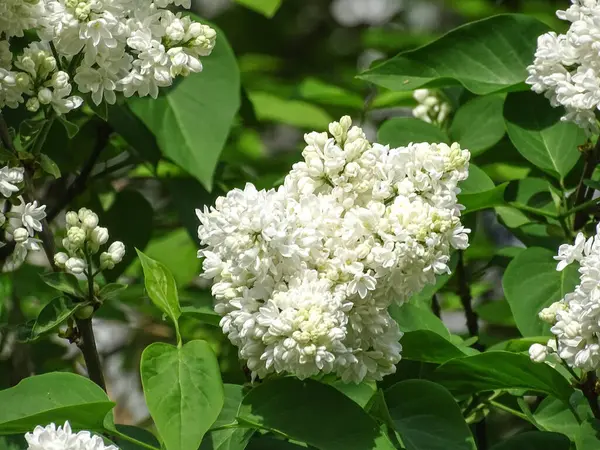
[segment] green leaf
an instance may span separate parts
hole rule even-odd
[[[151,241],[145,249],[145,254],[149,257],[162,263],[173,275],[178,286],[185,286],[198,276],[201,270],[201,262],[197,257],[197,245],[195,240],[192,240],[187,231],[183,227]],[[139,270],[139,266],[131,269],[136,271]],[[177,252],[172,250],[177,248]]]
[[[361,110],[363,107],[364,101],[361,96],[353,92],[348,91],[338,86],[329,84],[315,78],[310,77],[303,80],[299,87],[299,94],[306,100],[328,106],[337,106]]]
[[[564,403],[552,397],[546,397],[539,405],[536,409],[533,415],[535,420],[539,426],[546,430],[563,434],[574,440],[580,432],[580,424],[578,420],[570,409],[565,407]],[[593,416],[588,403],[581,391],[576,390],[573,394],[570,400],[580,418],[585,419]]]
[[[224,392],[217,358],[206,341],[194,340],[179,348],[163,343],[153,343],[144,350],[141,361],[141,375],[144,393],[149,410],[167,450],[197,450],[205,434],[218,417],[224,402]]]
[[[80,309],[88,305],[85,303],[75,303],[67,297],[58,297],[50,302],[43,308],[38,316],[27,340],[29,341],[37,339],[42,336],[49,333],[57,328]]]
[[[597,420],[591,419],[584,422],[580,427],[574,439],[577,450],[595,450],[598,448],[600,441],[600,422]]]
[[[29,377],[23,380],[15,387],[0,391],[0,405],[4,405],[0,410],[0,434],[21,434],[32,431],[39,424],[45,425],[51,422],[62,424],[68,419],[74,429],[85,429],[95,431],[102,430],[104,418],[114,405],[103,390],[87,378],[63,371]]]
[[[217,29],[217,40],[215,48],[211,55],[202,59],[203,71],[186,77],[156,99],[148,98],[133,98],[128,101],[132,110],[154,134],[163,154],[195,177],[210,191],[213,183],[213,175],[222,150],[226,141],[235,116],[240,106],[240,77],[235,56],[223,32]]]
[[[53,272],[41,275],[42,280],[49,286],[59,291],[78,298],[86,298],[87,294],[82,289],[77,278],[72,274],[61,272]]]
[[[150,258],[140,251],[136,249],[139,258],[143,268],[145,287],[149,297],[158,308],[171,319],[175,327],[179,343],[180,341],[178,320],[181,315],[181,310],[177,288],[174,278],[168,269],[161,263]]]
[[[449,340],[438,334],[429,330],[416,330],[414,331],[406,332],[402,338],[401,342],[403,347],[402,358],[408,360],[432,363],[438,364],[442,364],[453,359],[463,357],[467,355],[469,350],[465,347],[459,347]]]
[[[561,121],[563,110],[558,108],[552,108],[546,98],[531,92],[509,93],[504,106],[504,114],[507,130],[511,141],[523,157],[544,171],[559,179],[563,179],[576,164],[580,156],[578,146],[586,142],[585,132],[573,123]]]
[[[349,383],[345,383],[339,379],[330,384],[331,385],[361,406],[363,408],[365,408],[377,390],[377,385],[373,382]]]
[[[459,184],[462,195],[471,194],[476,194],[495,189],[495,184],[485,172],[477,166],[470,163],[469,168],[468,178]]]
[[[538,36],[549,30],[547,26],[531,16],[506,14],[492,17],[464,25],[453,30],[439,39],[421,48],[402,53],[362,74],[360,78],[392,90],[402,91],[411,90],[434,83],[438,87],[459,83],[472,92],[481,95],[503,90],[514,88],[525,80],[527,73],[526,68],[532,62]]]
[[[458,142],[462,148],[467,149],[471,152],[472,156],[478,155],[497,144],[501,140],[505,133],[505,128],[503,114],[504,96],[500,95],[487,95],[489,96],[477,97],[460,107],[457,111],[450,127],[449,132],[450,137],[453,142]]]
[[[265,16],[269,18],[273,17],[281,6],[282,0],[235,0],[236,2]]]
[[[559,273],[556,269],[556,262],[553,258],[554,252],[545,249],[532,247],[526,250],[513,259],[508,266],[503,278],[503,287],[506,298],[511,308],[517,327],[524,337],[550,335],[550,326],[539,319],[538,314],[542,309],[563,298],[565,294],[573,291],[579,280],[578,269],[572,264]]]
[[[105,300],[109,300],[118,297],[121,292],[122,292],[129,287],[125,284],[115,283],[110,283],[101,288],[98,295],[100,299]]]
[[[441,366],[433,372],[432,380],[438,382],[456,394],[469,394],[500,389],[512,389],[519,388],[552,395],[568,404],[573,390],[569,383],[559,372],[545,364],[537,364],[531,361],[528,355],[518,354],[501,351],[493,351],[451,360]]]
[[[254,429],[242,428],[232,428],[226,429],[210,431],[204,438],[199,450],[243,450],[254,433]],[[212,426],[214,428],[235,424],[238,410],[244,395],[244,387],[240,385],[224,384],[224,405],[217,419]]]
[[[48,174],[52,176],[56,179],[61,178],[61,173],[59,168],[57,164],[47,155],[42,153],[40,156],[40,165],[43,170]]]
[[[398,324],[401,331],[408,332],[422,330],[427,330],[432,331],[441,336],[450,339],[450,333],[440,318],[439,318],[427,307],[423,305],[407,302],[400,306],[396,304],[392,304],[389,308],[389,312],[391,316]]]
[[[504,204],[504,193],[509,183],[504,183],[489,190],[472,194],[460,194],[458,198],[459,199],[459,203],[465,206],[464,214],[466,214],[485,209],[496,207]]]
[[[561,434],[557,433],[534,431],[529,431],[511,437],[492,447],[490,450],[569,450],[570,446],[570,442],[568,438]]]
[[[68,137],[71,139],[75,137],[79,131],[79,126],[76,124],[66,119],[64,115],[59,115],[58,118],[61,123],[64,127],[67,132]]]
[[[262,121],[269,121],[286,124],[305,129],[318,130],[326,130],[332,118],[326,111],[315,105],[302,101],[284,99],[269,93],[256,91],[247,93],[254,107],[257,118]]]
[[[408,380],[396,384],[385,391],[385,398],[394,427],[401,437],[406,450],[476,450],[475,443],[468,426],[463,418],[460,408],[450,393],[443,387],[438,384],[424,380]]]
[[[133,426],[125,425],[113,425],[109,428],[109,432],[113,427],[120,433],[128,436],[139,442],[150,445],[156,448],[160,448],[160,444],[152,433],[148,430]],[[116,437],[113,441],[118,447],[119,450],[145,450],[146,448],[122,438]]]
[[[378,141],[383,145],[389,145],[392,147],[399,147],[406,146],[411,143],[420,143],[424,142],[437,143],[449,143],[449,139],[445,132],[435,125],[426,122],[415,118],[395,118],[387,121],[381,126],[378,132]]]
[[[291,439],[304,442],[320,450],[346,450],[350,448],[380,450],[391,450],[395,448],[382,432],[376,422],[356,403],[331,386],[325,385],[312,380],[301,381],[294,378],[283,378],[264,382],[249,392],[243,400],[238,413],[238,420],[252,426],[282,434]],[[290,407],[281,407],[286,404]]]

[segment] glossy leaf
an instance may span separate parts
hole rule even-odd
[[[214,171],[227,138],[235,116],[240,106],[240,75],[235,56],[222,31],[217,30],[217,39],[215,47],[211,55],[202,59],[203,71],[189,76],[181,80],[155,100],[151,98],[133,98],[128,102],[132,110],[154,134],[163,154],[200,181],[208,190],[212,189]]]
[[[529,431],[511,437],[498,444],[493,446],[490,450],[569,450],[570,448],[570,442],[568,438],[561,434],[557,433],[534,431]]]
[[[309,130],[326,130],[332,118],[326,111],[317,106],[307,102],[282,98],[267,92],[254,91],[248,93],[249,98],[253,105],[256,115],[259,120],[286,124]]]
[[[396,384],[385,391],[385,400],[395,429],[400,435],[406,450],[476,450],[475,442],[464,419],[460,408],[448,390],[438,384],[424,380],[408,380]]]
[[[224,393],[217,359],[209,345],[204,341],[194,340],[179,348],[163,343],[153,343],[143,351],[141,362],[141,375],[144,393],[149,410],[167,450],[197,450],[205,434],[217,419],[224,403]]]
[[[513,259],[508,266],[503,278],[503,286],[506,298],[511,308],[517,327],[523,336],[527,337],[534,336],[551,335],[549,330],[550,326],[539,319],[538,314],[542,309],[563,298],[566,293],[572,292],[579,279],[577,268],[572,264],[559,273],[556,269],[557,262],[553,259],[554,253],[549,250],[534,247],[526,250]]]
[[[52,272],[41,275],[42,280],[48,285],[59,291],[72,296],[80,298],[86,297],[86,294],[81,287],[78,280],[74,275],[62,272]]]
[[[468,149],[474,157],[479,154],[492,147],[500,141],[505,133],[505,128],[503,114],[504,96],[500,95],[487,95],[489,96],[477,97],[460,107],[457,111],[450,127],[449,132],[450,137],[453,142],[458,142],[463,149]]]
[[[250,391],[243,400],[238,415],[238,420],[251,426],[280,433],[292,439],[304,442],[320,450],[346,450],[350,448],[380,450],[391,450],[395,447],[382,432],[376,422],[357,404],[333,387],[310,380],[301,381],[293,378],[284,378],[265,382]]]
[[[552,108],[546,98],[533,92],[509,93],[504,106],[504,115],[507,129],[510,139],[521,155],[542,170],[559,179],[563,179],[575,165],[580,156],[578,146],[586,142],[586,136],[584,131],[573,123],[561,121],[561,117],[563,113],[562,109]]]
[[[249,8],[269,18],[273,17],[281,6],[282,0],[235,0],[236,2]]]
[[[406,146],[411,143],[420,143],[424,142],[435,143],[449,143],[449,139],[445,132],[435,125],[426,122],[415,118],[395,118],[387,121],[380,127],[378,134],[378,142],[384,145],[390,145],[390,147],[397,147]]]
[[[179,329],[178,320],[181,315],[181,310],[178,293],[177,286],[171,272],[161,263],[150,258],[140,251],[136,249],[143,269],[145,287],[149,297],[158,308],[171,319],[176,329],[177,334],[179,335]]]
[[[53,300],[46,305],[44,307],[39,314],[33,326],[28,340],[34,340],[44,335],[49,333],[57,328],[80,309],[86,305],[86,303],[75,303],[70,299],[63,296]]]
[[[544,364],[537,364],[531,361],[528,355],[511,353],[500,351],[493,351],[451,360],[434,371],[432,379],[441,384],[456,394],[465,394],[502,389],[525,389],[552,395],[567,404],[573,392],[572,388],[566,378],[549,366]]]
[[[0,405],[4,405],[0,410],[0,434],[23,434],[32,430],[39,424],[45,425],[51,422],[60,423],[69,420],[74,429],[102,430],[104,418],[114,405],[103,390],[87,378],[70,373],[62,372],[55,372],[31,377],[23,380],[15,387],[0,391]]]
[[[436,86],[460,83],[471,92],[481,95],[507,89],[513,89],[526,80],[527,73],[526,68],[532,62],[538,36],[548,31],[548,27],[533,17],[522,15],[499,15],[458,27],[435,41],[418,49],[402,53],[362,74],[360,78],[393,90],[412,90],[436,82]]]

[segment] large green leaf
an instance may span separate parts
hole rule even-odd
[[[77,278],[72,274],[61,272],[50,272],[41,276],[43,281],[48,285],[62,292],[75,297],[83,298],[87,295],[82,289]]]
[[[235,116],[240,106],[240,74],[234,54],[223,32],[217,29],[217,40],[215,48],[211,55],[202,59],[203,69],[201,73],[193,74],[179,81],[171,88],[164,92],[155,100],[151,98],[133,98],[128,102],[132,110],[156,136],[157,142],[163,154],[199,180],[208,190],[212,189],[214,171],[227,138]]]
[[[75,429],[79,428],[96,431],[103,429],[103,420],[114,405],[103,390],[87,378],[75,374],[55,372],[26,378],[14,387],[0,392],[0,434],[18,434],[30,431],[38,425],[45,425],[51,422],[61,424],[68,420]]]
[[[328,106],[337,106],[359,110],[363,108],[364,102],[363,98],[358,94],[344,89],[338,86],[326,83],[318,79],[309,77],[303,80],[299,87],[299,93],[306,100]]]
[[[35,322],[28,340],[34,340],[56,329],[86,304],[82,303],[76,303],[68,297],[62,296],[53,300],[42,309]]]
[[[403,347],[402,358],[408,360],[431,363],[442,364],[453,359],[462,357],[477,351],[464,347],[460,347],[456,345],[448,339],[433,331],[427,330],[417,330],[406,332],[402,338],[401,342]]]
[[[565,405],[560,401],[551,397],[546,397],[539,405],[536,409],[533,415],[535,420],[538,425],[545,430],[564,434],[573,440],[580,432],[580,424],[577,418],[571,409],[565,407]],[[580,390],[576,390],[573,394],[570,400],[579,417],[583,420],[593,417],[589,404],[583,394]]]
[[[472,92],[482,95],[514,87],[524,82],[527,75],[526,67],[531,63],[536,46],[537,37],[548,30],[547,26],[531,16],[519,15],[499,15],[462,26],[453,30],[439,39],[421,48],[402,53],[362,74],[361,78],[392,90],[406,91],[415,89],[435,82],[436,86],[449,85],[459,83]]]
[[[558,433],[534,431],[529,431],[513,436],[490,448],[490,450],[569,450],[570,446],[570,440],[565,436]]]
[[[462,195],[471,194],[477,194],[491,190],[495,188],[495,184],[485,172],[477,166],[473,164],[470,164],[468,178],[459,184]]]
[[[385,391],[385,399],[395,429],[400,435],[406,450],[476,450],[475,443],[468,426],[463,418],[460,408],[450,393],[444,387],[430,381],[422,380],[408,380],[396,384]]]
[[[460,204],[462,204],[465,208],[463,214],[473,213],[480,210],[487,209],[502,205],[504,204],[505,191],[509,183],[504,183],[491,189],[476,193],[461,193],[458,198]]]
[[[435,143],[449,143],[449,139],[445,132],[438,127],[434,125],[418,119],[412,118],[395,118],[387,121],[381,126],[378,132],[378,142],[384,145],[389,145],[392,147],[399,147],[406,146],[411,143],[420,143],[424,142]]]
[[[510,389],[519,388],[553,395],[567,404],[574,390],[569,383],[559,372],[547,365],[532,362],[528,355],[511,353],[502,351],[491,351],[452,360],[444,364],[434,371],[432,379],[443,385],[455,394],[464,394],[501,389]]]
[[[252,426],[280,433],[292,439],[304,442],[320,450],[341,450],[354,449],[391,450],[395,448],[382,432],[376,422],[357,404],[333,387],[311,380],[302,381],[292,378],[285,378],[266,382],[259,385],[247,394],[243,400],[238,415],[238,420]]]
[[[460,107],[456,113],[449,130],[449,134],[452,141],[458,142],[462,148],[469,150],[473,156],[480,154],[492,147],[500,141],[505,133],[505,128],[503,114],[504,96],[495,94],[481,97],[477,97]]]
[[[504,114],[507,130],[511,141],[523,157],[541,169],[555,177],[563,179],[575,165],[580,155],[577,147],[586,141],[586,136],[584,131],[573,123],[561,121],[563,111],[558,108],[552,108],[547,99],[532,92],[509,93],[504,106]]]
[[[253,434],[255,430],[247,428],[227,428],[219,430],[209,431],[204,438],[199,450],[243,450],[246,446]],[[229,425],[235,424],[237,413],[244,395],[244,387],[240,385],[224,384],[224,405],[217,419],[214,423],[212,427],[217,428]]]
[[[154,343],[144,350],[141,361],[141,375],[144,393],[149,410],[167,450],[197,450],[203,437],[218,417],[224,402],[224,391],[217,359],[209,344],[204,341],[194,340],[179,348],[163,343]]]
[[[508,266],[503,278],[503,286],[506,298],[511,308],[517,326],[522,335],[526,337],[547,335],[551,335],[550,326],[538,318],[538,314],[542,309],[559,300],[567,293],[573,291],[579,279],[577,268],[572,264],[559,273],[556,269],[556,262],[553,258],[554,253],[546,249],[533,247],[526,250],[513,259]]]
[[[144,276],[145,287],[149,297],[158,308],[171,319],[176,329],[179,337],[179,329],[178,320],[181,315],[181,310],[178,293],[177,286],[174,278],[170,271],[161,263],[150,258],[137,249],[138,255],[142,265]]]

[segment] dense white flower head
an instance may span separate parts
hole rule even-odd
[[[14,271],[22,265],[26,258],[29,251],[41,251],[41,241],[35,238],[36,233],[42,231],[42,221],[46,218],[45,205],[38,205],[37,201],[30,203],[25,203],[20,195],[24,182],[25,173],[23,167],[13,167],[5,166],[0,169],[0,209],[5,210],[0,219],[0,228],[4,237],[0,244],[1,248],[8,242],[14,241],[15,248],[1,267],[4,272]]]
[[[56,253],[54,257],[54,264],[59,268],[77,275],[84,273],[88,268],[88,261],[90,256],[95,254],[109,241],[109,233],[107,229],[99,226],[99,219],[97,214],[86,208],[81,208],[78,212],[72,211],[67,212],[65,217],[67,230],[66,237],[61,241],[65,251]],[[100,270],[111,269],[122,260],[125,254],[125,247],[123,243],[115,240],[106,251],[100,254]]]
[[[128,97],[133,95],[157,97],[160,88],[172,85],[174,78],[203,70],[200,58],[211,53],[216,41],[216,33],[212,28],[164,8],[171,4],[190,8],[190,0],[3,0],[0,6],[0,37],[21,36],[24,29],[35,29],[41,40],[32,43],[23,55],[13,60],[8,40],[0,41],[0,109],[6,106],[14,108],[25,101],[29,110],[34,112],[46,105],[51,105],[57,114],[65,114],[81,105],[83,99],[70,93],[76,89],[83,94],[89,94],[96,105],[104,101],[113,105],[118,91]]]
[[[600,105],[600,57],[598,39],[600,35],[600,0],[572,0],[572,5],[565,11],[558,11],[557,15],[560,19],[572,22],[566,34],[547,33],[539,37],[533,65],[528,67],[529,75],[527,82],[536,93],[544,93],[553,106],[564,106],[566,113],[562,120],[573,121],[590,133],[599,132],[595,111]]]
[[[580,282],[573,292],[566,294],[564,298],[541,311],[539,315],[540,319],[552,325],[551,331],[556,336],[549,341],[546,354],[556,353],[571,367],[589,371],[600,369],[600,224],[596,230],[596,235],[586,239],[580,232],[575,241],[575,245],[564,245],[560,247],[558,255],[554,258],[559,261],[557,270],[562,270],[568,265],[576,262],[579,264]],[[543,360],[540,349],[531,349],[530,354],[534,360]]]
[[[414,117],[429,123],[440,124],[444,123],[451,111],[451,106],[432,91],[427,89],[416,89],[413,94],[413,98],[418,102],[417,106],[413,109],[412,113]]]
[[[394,149],[368,142],[362,130],[352,126],[349,116],[329,125],[330,134],[313,132],[305,135],[304,161],[295,164],[280,188],[260,192],[250,183],[217,199],[215,207],[197,211],[201,224],[197,233],[204,248],[201,252],[205,277],[213,280],[212,292],[216,300],[215,311],[223,316],[221,326],[255,376],[263,377],[272,372],[287,372],[302,378],[333,372],[345,381],[378,380],[394,371],[401,354],[400,330],[387,311],[392,301],[402,302],[435,280],[436,275],[450,272],[448,264],[451,249],[465,249],[468,245],[468,230],[461,226],[457,184],[468,177],[469,152],[454,145],[420,143]]]
[[[28,444],[27,450],[119,450],[115,445],[105,445],[103,439],[97,435],[93,435],[88,431],[81,431],[74,434],[68,421],[62,426],[56,426],[53,422],[45,427],[37,426],[32,432],[25,435],[25,438]]]

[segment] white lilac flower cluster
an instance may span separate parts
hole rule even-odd
[[[14,271],[22,265],[30,251],[39,251],[41,247],[41,241],[35,238],[35,234],[42,231],[42,221],[46,216],[45,205],[38,205],[37,201],[25,203],[19,194],[23,187],[24,181],[24,169],[20,167],[11,167],[5,166],[0,169],[0,194],[5,198],[0,201],[1,208],[0,217],[0,227],[4,232],[4,242],[0,242],[0,247],[6,246],[6,242],[14,241],[15,248],[5,261],[2,270],[6,272]]]
[[[0,42],[0,109],[6,106],[13,108],[26,101],[29,111],[37,111],[42,105],[51,105],[57,114],[64,114],[82,105],[82,98],[71,94],[75,85],[78,91],[85,94],[90,93],[95,104],[99,105],[103,100],[111,104],[116,103],[116,92],[123,92],[125,96],[158,96],[159,88],[170,86],[175,77],[202,71],[200,57],[209,55],[214,47],[217,33],[210,27],[165,9],[171,3],[189,8],[191,0],[2,0],[0,7],[0,34],[5,36]],[[15,57],[11,52],[8,39],[13,36],[22,36],[27,29],[34,29],[41,40],[29,45],[22,54]]]
[[[413,109],[412,113],[414,117],[429,123],[442,124],[448,117],[451,111],[451,106],[432,91],[427,89],[418,89],[413,92],[413,97],[419,104]]]
[[[401,355],[400,330],[386,310],[393,301],[403,302],[441,274],[449,272],[448,262],[452,248],[465,249],[468,245],[468,230],[460,224],[461,205],[457,204],[458,183],[468,177],[469,152],[455,145],[420,143],[398,148],[369,143],[361,129],[353,125],[348,116],[328,126],[331,134],[314,132],[305,135],[304,161],[295,164],[280,188],[261,192],[249,183],[243,190],[235,189],[216,200],[216,206],[196,211],[201,223],[198,233],[204,249],[198,253],[203,259],[204,277],[213,280],[212,293],[216,300],[215,311],[223,316],[221,326],[254,376],[264,377],[268,374],[286,372],[301,378],[332,373],[346,381],[377,380],[394,372]]]
[[[600,33],[600,0],[572,0],[572,4],[566,11],[558,10],[557,15],[560,19],[572,22],[566,34],[547,33],[539,37],[534,63],[528,67],[529,75],[526,81],[535,93],[544,93],[553,106],[563,106],[567,112],[563,119],[574,122],[591,133],[599,131],[595,113],[600,105],[600,54],[598,50],[598,37]]]
[[[547,345],[535,344],[530,348],[530,358],[537,362],[544,362],[549,355],[556,354],[572,368],[577,368],[588,371],[600,369],[600,226],[597,226],[596,235],[586,240],[583,234],[579,233],[573,245],[562,244],[555,259],[559,261],[557,270],[561,271],[570,264],[579,262],[580,283],[573,292],[566,294],[564,298],[541,311],[539,315],[540,319],[552,325],[551,330],[555,337],[549,341]]]
[[[67,236],[61,241],[66,252],[55,253],[54,262],[57,267],[76,275],[82,274],[88,270],[88,262],[92,255],[96,254],[109,240],[109,234],[106,228],[98,226],[99,220],[98,215],[86,208],[81,208],[78,212],[72,211],[67,212],[66,216]],[[100,270],[113,269],[115,265],[121,262],[125,254],[125,245],[119,241],[115,241],[109,246],[108,250],[100,254]]]
[[[62,426],[56,426],[53,422],[45,427],[38,426],[30,433],[26,433],[25,438],[28,445],[27,450],[119,450],[115,445],[105,445],[103,439],[97,435],[93,435],[88,431],[73,432],[68,421]]]

